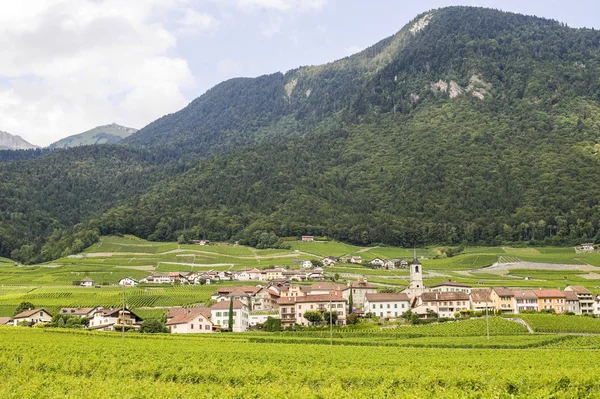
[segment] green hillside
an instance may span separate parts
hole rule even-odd
[[[600,187],[594,183],[600,172],[600,80],[600,31],[573,29],[555,21],[480,8],[450,7],[421,14],[397,33],[358,54],[326,65],[306,67],[253,79],[234,79],[216,86],[182,110],[158,120],[114,146],[103,146],[103,150],[69,149],[31,160],[0,165],[0,255],[41,262],[81,247],[72,234],[88,230],[84,243],[100,234],[131,234],[160,242],[193,239],[230,240],[257,247],[285,247],[278,237],[316,234],[359,245],[379,243],[405,247],[428,244],[502,245],[506,243],[569,245],[583,241],[599,241]]]
[[[115,144],[135,133],[138,129],[124,127],[113,123],[109,125],[99,126],[85,132],[67,137],[56,142],[47,147],[51,149],[62,148],[68,148],[86,145],[105,144]]]

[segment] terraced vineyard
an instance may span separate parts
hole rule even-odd
[[[217,334],[201,336],[161,336],[127,335],[123,341],[119,334],[32,329],[13,327],[0,328],[0,398],[36,397],[41,398],[192,398],[412,398],[416,397],[455,398],[477,397],[484,398],[592,398],[600,396],[598,350],[574,351],[549,347],[563,345],[566,349],[572,340],[548,342],[544,350],[525,348],[500,350],[480,344],[482,337],[467,338],[467,342],[479,346],[471,350],[436,347],[358,346],[367,340],[356,339],[358,344],[328,346],[301,342],[271,343],[252,342],[252,336],[247,334]],[[437,340],[443,344],[454,338],[422,338],[423,346],[434,345]],[[498,341],[518,338],[522,344],[531,337],[513,336],[509,338],[493,337]]]

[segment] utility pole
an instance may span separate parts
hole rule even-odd
[[[488,303],[486,299],[486,326],[487,340],[491,339],[490,338],[489,327],[489,320],[488,307]]]
[[[123,283],[122,288],[122,301],[121,320],[122,336],[122,340],[124,340],[125,334],[124,316],[125,310],[125,287]]]

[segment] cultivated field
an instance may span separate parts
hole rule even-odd
[[[203,336],[160,336],[128,335],[122,340],[120,334],[6,327],[0,329],[0,398],[104,398],[108,397],[133,398],[409,398],[419,397],[440,398],[592,398],[600,396],[599,351],[587,348],[599,342],[586,336],[532,336],[524,335],[494,336],[488,341],[484,336],[389,337],[386,333],[369,337],[335,338],[332,348],[328,339],[281,334],[219,334]],[[584,348],[589,350],[579,351],[571,348]]]

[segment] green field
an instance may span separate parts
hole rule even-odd
[[[600,319],[587,317],[562,315],[528,314],[520,314],[514,316],[520,318],[527,322],[536,332],[551,333],[587,333],[600,334]]]
[[[484,337],[424,338],[414,339],[413,347],[393,344],[409,343],[412,339],[398,339],[363,347],[368,340],[358,338],[337,342],[330,348],[327,338],[310,343],[300,338],[278,336],[273,334],[215,334],[204,336],[160,336],[128,335],[122,341],[120,334],[6,327],[0,329],[0,397],[7,398],[193,398],[418,398],[594,398],[600,395],[598,350],[572,351],[570,346],[588,348],[587,337],[566,339],[555,336],[530,337],[526,336],[493,337],[489,342]],[[455,349],[447,347],[461,342],[477,349]],[[504,345],[513,343],[518,349],[505,349]]]

